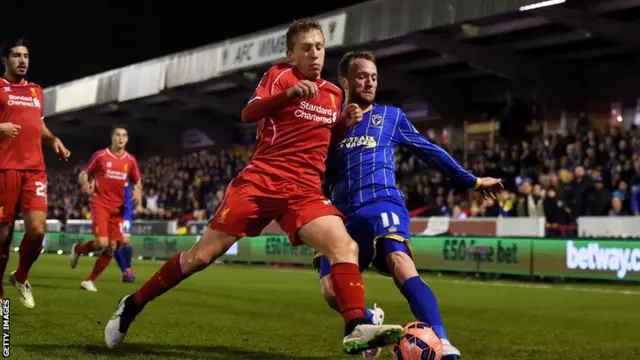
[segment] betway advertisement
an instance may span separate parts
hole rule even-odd
[[[534,243],[534,274],[549,277],[566,277],[636,281],[640,281],[640,241],[631,240],[625,241],[613,240],[539,240]]]

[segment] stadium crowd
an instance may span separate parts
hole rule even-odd
[[[507,145],[498,143],[491,149],[484,143],[477,144],[480,151],[461,162],[476,175],[498,177],[505,180],[506,190],[496,199],[483,199],[478,193],[465,191],[433,169],[423,164],[405,148],[396,152],[397,180],[405,194],[407,204],[413,215],[428,216],[449,216],[454,218],[481,217],[546,216],[548,224],[571,224],[580,215],[608,216],[640,215],[640,130],[622,132],[615,128],[603,134],[589,127],[568,136],[554,135],[536,136],[531,141]],[[137,207],[135,217],[139,219],[151,219],[206,220],[215,212],[224,195],[226,185],[244,167],[251,156],[251,152],[235,150],[203,150],[172,158],[154,156],[140,161],[145,193],[143,204]],[[60,219],[90,219],[88,199],[77,184],[77,175],[81,168],[77,168],[51,172],[49,186],[50,217]],[[451,153],[455,158],[462,159],[464,150],[457,148]]]

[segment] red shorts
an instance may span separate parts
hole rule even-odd
[[[292,245],[297,246],[303,243],[298,235],[298,230],[306,224],[317,218],[330,215],[338,216],[344,219],[342,215],[320,191],[305,188],[277,176],[251,169],[242,173],[229,184],[224,200],[209,224],[209,228],[241,237],[246,236],[258,236],[271,221],[276,220],[282,229],[288,236]]]
[[[45,170],[0,170],[0,222],[12,222],[15,220],[17,213],[25,214],[31,211],[41,211],[46,213],[48,211],[47,200],[47,176]]]
[[[111,241],[124,241],[124,231],[123,233],[124,222],[123,215],[120,209],[114,209],[98,203],[92,202],[91,205],[91,210],[93,233],[96,238],[107,238]]]

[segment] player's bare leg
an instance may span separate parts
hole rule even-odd
[[[188,251],[176,254],[170,259],[145,283],[133,294],[122,298],[115,312],[105,327],[105,342],[108,347],[112,348],[121,344],[125,337],[129,327],[135,318],[142,310],[147,303],[168,291],[193,274],[206,268],[222,255],[237,241],[239,237],[208,228],[202,238]]]
[[[419,321],[425,322],[430,324],[441,339],[443,343],[443,360],[456,360],[461,358],[461,354],[459,350],[453,346],[447,338],[435,296],[427,284],[422,281],[416,268],[415,264],[411,258],[407,253],[400,251],[396,251],[389,254],[386,259],[387,265],[393,275],[394,280],[397,286],[408,301],[415,316]]]
[[[38,258],[42,251],[42,246],[45,234],[47,213],[43,211],[29,211],[24,215],[25,227],[25,233],[19,247],[19,264],[17,270],[11,273],[9,277],[9,282],[17,288],[20,294],[20,300],[23,305],[28,308],[33,308],[35,304],[31,290],[31,286],[28,280],[28,275],[32,266]]]
[[[395,343],[401,336],[403,332],[403,327],[398,325],[373,325],[365,318],[365,308],[364,283],[358,265],[358,245],[348,234],[341,219],[336,216],[321,216],[304,225],[299,231],[300,238],[307,244],[325,255],[331,263],[331,279],[333,287],[345,324],[345,337],[343,341],[343,350],[349,354],[356,354],[372,348],[383,347]]]
[[[10,222],[0,222],[0,299],[4,299],[4,291],[1,279],[3,279],[9,257],[11,241],[13,233],[14,225],[14,221]]]

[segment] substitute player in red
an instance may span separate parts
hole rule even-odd
[[[142,193],[141,177],[138,164],[135,158],[125,150],[128,139],[127,129],[121,125],[116,125],[111,132],[112,143],[110,147],[94,153],[85,169],[79,174],[79,181],[85,193],[91,196],[90,202],[94,240],[81,244],[74,244],[69,257],[69,263],[72,269],[76,267],[80,255],[96,251],[100,252],[93,269],[81,284],[82,289],[93,292],[97,291],[94,281],[110,263],[114,252],[126,240],[123,230],[125,198],[125,185],[129,179],[134,185],[133,198],[134,204],[140,204]]]
[[[0,47],[0,55],[5,71],[0,81],[0,298],[4,297],[1,278],[6,270],[14,222],[17,214],[21,213],[25,222],[25,233],[19,248],[19,262],[18,269],[10,274],[9,281],[19,290],[21,303],[29,309],[35,306],[30,284],[27,279],[30,268],[41,252],[46,227],[47,209],[47,180],[41,142],[51,145],[60,158],[68,159],[70,155],[61,140],[54,136],[44,123],[43,109],[44,103],[42,88],[38,85],[27,81],[26,77],[29,67],[29,45],[25,39],[15,39]]]
[[[372,325],[365,317],[365,302],[363,281],[358,266],[358,246],[346,232],[340,212],[323,196],[321,187],[324,175],[324,164],[330,142],[343,137],[347,129],[362,119],[362,111],[355,105],[348,105],[339,118],[338,114],[342,99],[342,92],[338,87],[320,78],[325,56],[324,37],[320,24],[313,20],[301,20],[294,23],[286,33],[287,55],[289,62],[273,66],[265,74],[248,105],[242,111],[243,122],[259,122],[256,152],[248,166],[230,183],[224,200],[202,238],[189,251],[177,254],[164,264],[159,271],[134,294],[123,298],[105,329],[105,341],[108,347],[115,347],[122,342],[131,323],[147,303],[175,286],[190,275],[205,268],[222,255],[242,236],[257,236],[273,219],[278,222],[294,246],[305,243],[323,253],[327,252],[332,265],[330,273],[345,324],[344,351],[350,354],[359,353],[370,348],[392,344],[402,335],[403,329],[400,325]]]

